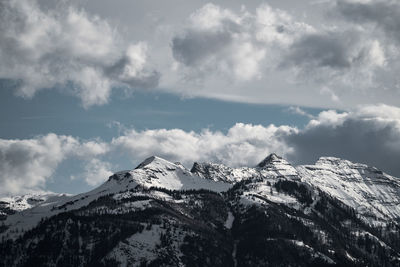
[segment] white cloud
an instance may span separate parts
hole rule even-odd
[[[61,87],[72,92],[81,99],[85,107],[107,103],[110,97],[112,86],[116,84],[124,84],[133,88],[140,88],[156,86],[160,75],[148,66],[146,45],[142,43],[126,46],[121,38],[108,22],[97,16],[91,15],[80,9],[64,5],[54,8],[43,9],[36,1],[16,0],[6,0],[1,3],[0,14],[0,78],[19,81],[18,94],[25,97],[33,97],[37,91],[46,88]],[[124,71],[119,75],[119,68]]]
[[[332,110],[326,110],[328,111],[323,111],[319,113],[317,119],[311,120],[308,125],[307,127],[313,127],[317,125],[326,125],[335,126],[343,124],[343,123],[348,116],[349,114],[345,112],[341,113],[336,112],[338,111]]]
[[[36,191],[43,191],[46,187],[46,182],[57,177],[57,168],[64,161],[68,159],[79,159],[83,165],[83,170],[73,170],[71,175],[74,179],[81,178],[89,185],[94,186],[106,180],[111,174],[112,164],[101,157],[116,158],[121,157],[122,152],[131,162],[136,164],[151,155],[158,155],[171,160],[181,161],[189,167],[195,161],[211,161],[223,163],[232,166],[251,166],[256,164],[270,153],[275,152],[286,154],[291,151],[280,139],[298,130],[287,126],[277,127],[273,125],[266,127],[259,125],[254,125],[238,123],[231,128],[226,134],[216,131],[204,130],[200,133],[188,132],[177,129],[168,130],[164,129],[140,131],[130,130],[123,135],[114,139],[109,143],[105,143],[100,140],[81,141],[73,137],[51,134],[30,139],[18,140],[10,140],[0,139],[0,195],[9,194],[18,194]],[[114,162],[117,166],[119,162]]]
[[[208,3],[201,8],[197,10],[190,15],[190,22],[192,23],[192,27],[196,28],[200,30],[220,31],[227,27],[226,23],[240,24],[243,18],[235,14],[228,9],[224,9],[214,4]]]
[[[278,9],[274,9],[270,6],[266,4],[262,4],[256,9],[255,20],[255,26],[256,30],[255,34],[257,40],[264,42],[266,44],[275,44],[287,46],[293,43],[294,39],[300,36],[305,33],[311,33],[316,31],[312,26],[305,23],[296,21],[291,15],[283,10]]]
[[[182,34],[174,37],[172,43],[172,49],[175,60],[183,64],[177,71],[182,71],[191,77],[215,75],[221,75],[225,79],[236,81],[246,81],[259,78],[262,71],[261,64],[271,50],[270,46],[288,45],[295,35],[310,28],[305,25],[293,22],[288,14],[280,10],[274,10],[267,5],[263,5],[258,8],[256,14],[252,14],[243,9],[239,15],[228,9],[224,9],[213,4],[208,4],[193,13],[190,17],[188,26]]]
[[[311,114],[307,112],[301,108],[299,107],[294,107],[292,106],[288,108],[288,111],[294,114],[296,114],[307,117],[311,119],[315,117]]]
[[[85,166],[85,170],[83,175],[85,180],[88,185],[95,186],[100,184],[106,181],[108,177],[112,175],[113,174],[110,170],[111,168],[111,164],[107,162],[102,161],[98,159],[91,159]]]
[[[238,123],[231,128],[226,134],[205,130],[199,133],[191,132],[187,132],[177,129],[167,130],[163,129],[138,132],[134,130],[129,131],[124,135],[112,140],[112,146],[119,151],[121,150],[127,152],[134,161],[138,161],[151,155],[158,155],[169,159],[181,161],[186,165],[191,164],[195,161],[212,161],[226,164],[232,166],[251,166],[256,164],[268,154],[274,152],[285,154],[291,150],[279,140],[284,136],[297,131],[297,129],[286,126],[277,127],[273,125],[266,127],[259,125],[255,125]]]
[[[0,193],[4,194],[9,192],[13,194],[29,190],[34,190],[44,186],[46,179],[51,176],[59,163],[64,159],[66,151],[69,147],[74,146],[74,140],[67,137],[60,138],[52,134],[37,139],[23,140],[0,140],[0,170],[1,174],[0,185]]]
[[[43,190],[47,181],[53,176],[59,164],[69,157],[76,157],[85,160],[102,155],[107,152],[107,144],[96,141],[81,142],[74,137],[52,134],[29,139],[13,140],[0,139],[0,194],[16,194]]]

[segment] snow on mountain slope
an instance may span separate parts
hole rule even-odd
[[[221,164],[209,163],[199,163],[195,162],[191,170],[191,172],[201,177],[215,181],[222,181],[232,183],[236,183],[242,181],[248,181],[247,189],[241,196],[241,203],[246,206],[247,205],[259,204],[263,205],[267,201],[284,204],[289,206],[299,208],[298,201],[293,197],[287,194],[277,192],[273,185],[278,181],[279,178],[287,178],[294,181],[300,181],[296,169],[285,160],[275,154],[270,154],[256,166],[254,168],[248,167],[233,168],[225,166]]]
[[[298,174],[295,168],[291,165],[284,159],[283,158],[276,155],[276,154],[272,153],[262,161],[258,164],[256,168],[260,170],[262,176],[267,177],[273,176],[274,177],[285,177],[294,179],[298,178]]]
[[[322,157],[313,165],[298,166],[297,169],[302,180],[324,191],[348,205],[352,207],[370,223],[381,223],[389,219],[400,219],[400,180],[384,173],[377,169],[363,164],[355,163],[337,158],[331,157]]]
[[[68,196],[67,194],[46,193],[44,194],[28,194],[20,196],[16,196],[6,197],[0,198],[0,208],[9,209],[9,210],[18,212],[27,209],[31,208],[40,204],[48,202],[52,202],[58,199]]]
[[[105,257],[108,259],[113,259],[119,263],[121,267],[132,266],[139,266],[144,261],[151,261],[157,258],[157,247],[160,243],[160,236],[165,230],[160,228],[158,225],[153,225],[150,230],[145,230],[140,233],[133,235],[122,242],[119,242],[117,246]]]
[[[233,168],[213,163],[195,163],[190,171],[178,163],[173,163],[157,157],[151,157],[145,160],[134,169],[115,173],[105,183],[89,192],[73,196],[60,195],[30,196],[7,198],[0,205],[8,205],[18,211],[1,217],[0,240],[5,240],[0,257],[0,266],[12,266],[16,257],[30,263],[31,255],[48,255],[42,262],[53,262],[53,254],[64,260],[76,259],[80,262],[96,259],[103,265],[134,266],[151,262],[157,266],[169,261],[169,266],[207,266],[203,263],[217,258],[211,266],[231,266],[235,264],[243,266],[250,261],[258,266],[275,266],[282,261],[278,256],[286,253],[297,256],[289,260],[287,265],[303,261],[302,266],[311,266],[311,262],[336,263],[340,266],[349,266],[347,258],[362,266],[373,260],[372,266],[398,266],[400,259],[399,229],[398,224],[400,216],[400,181],[372,167],[335,158],[322,158],[314,164],[294,167],[281,157],[271,154],[254,167]],[[49,253],[48,243],[54,244],[54,251]],[[28,235],[21,235],[32,228]],[[74,250],[77,242],[80,250]],[[388,265],[382,263],[395,262]]]
[[[288,163],[287,161],[280,157],[275,154],[270,154],[254,168],[248,167],[233,168],[225,166],[221,164],[209,163],[199,163],[195,162],[191,170],[191,172],[204,178],[209,179],[216,181],[222,181],[232,183],[238,182],[240,181],[257,177],[271,178],[282,177],[287,177],[296,178],[298,174],[295,168]]]
[[[228,183],[214,181],[202,178],[192,173],[180,164],[175,164],[163,159],[153,156],[144,161],[132,171],[124,171],[118,172],[110,177],[108,181],[91,191],[73,196],[62,195],[59,197],[48,197],[47,201],[43,201],[32,207],[7,216],[4,224],[9,227],[5,232],[0,234],[0,237],[7,235],[11,238],[16,238],[21,235],[24,231],[31,229],[37,225],[42,218],[52,216],[65,211],[75,210],[85,206],[102,196],[119,193],[134,189],[138,187],[145,188],[157,187],[169,190],[195,190],[204,189],[218,192],[227,191],[232,185]]]
[[[188,170],[180,164],[175,164],[161,158],[153,156],[147,159],[139,165],[136,169],[122,175],[129,176],[133,179],[137,185],[148,187],[160,187],[171,190],[181,190],[202,189],[206,189],[219,192],[225,191],[232,185],[219,181],[215,182],[215,181],[203,179]],[[120,173],[118,177],[117,180],[121,175]]]
[[[243,180],[258,176],[259,172],[255,169],[246,167],[238,168],[233,168],[225,166],[221,164],[209,163],[199,163],[195,162],[191,170],[190,171],[194,174],[199,176],[203,178],[215,181],[220,181],[230,183],[234,183]]]
[[[284,204],[297,209],[301,207],[295,197],[283,192],[278,192],[275,187],[276,182],[282,179],[298,182],[303,182],[316,187],[352,207],[370,223],[383,223],[387,220],[398,220],[400,216],[400,183],[398,179],[385,174],[374,168],[361,164],[357,164],[335,158],[322,158],[314,165],[299,166],[295,168],[282,158],[272,153],[253,168],[248,167],[232,168],[223,165],[210,163],[195,163],[190,171],[180,164],[171,162],[154,156],[145,160],[133,170],[118,172],[111,176],[105,183],[91,191],[73,196],[61,195],[50,195],[7,198],[0,205],[6,206],[19,211],[14,214],[6,213],[4,223],[9,228],[0,235],[15,238],[25,231],[36,226],[42,218],[52,216],[62,212],[78,209],[84,207],[100,197],[108,195],[121,196],[133,190],[140,190],[144,188],[161,188],[169,190],[195,190],[204,189],[216,192],[225,192],[238,182],[247,181],[247,189],[241,196],[241,203],[248,205],[264,203],[268,201]],[[160,193],[156,198],[166,201],[169,196]]]
[[[280,179],[286,179],[293,182],[300,181],[298,174],[295,168],[285,160],[275,154],[270,154],[254,168],[249,168],[249,173],[250,178],[244,180],[246,184],[245,189],[241,195],[241,202],[244,206],[261,205],[268,205],[268,202],[283,204],[292,208],[299,209],[301,206],[296,198],[284,192],[278,192],[276,188],[276,183],[280,181]]]

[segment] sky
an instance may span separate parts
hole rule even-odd
[[[0,196],[40,192],[77,193],[86,191],[103,183],[113,172],[133,168],[148,156],[157,155],[171,161],[180,161],[189,169],[194,161],[212,161],[234,167],[255,165],[270,153],[277,153],[293,164],[312,164],[322,156],[333,156],[374,166],[393,176],[400,177],[400,78],[398,74],[400,70],[400,5],[398,1],[339,0],[221,1],[88,0],[82,1],[6,0],[0,2]]]

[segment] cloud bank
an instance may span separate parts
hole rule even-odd
[[[85,108],[108,103],[114,89],[122,87],[128,91],[143,89],[150,89],[192,97],[216,98],[229,101],[347,109],[359,104],[385,103],[393,106],[400,102],[400,81],[397,74],[400,70],[398,43],[400,39],[398,32],[400,4],[395,1],[348,1],[324,2],[316,5],[321,9],[314,10],[312,5],[308,5],[309,13],[317,12],[316,19],[310,19],[305,15],[289,11],[284,3],[280,7],[264,4],[250,8],[234,8],[229,4],[188,4],[185,12],[175,12],[173,2],[161,12],[135,2],[136,9],[145,8],[146,15],[135,14],[128,22],[122,15],[117,20],[121,25],[118,32],[116,18],[108,19],[114,12],[86,7],[96,4],[73,2],[65,2],[49,6],[42,2],[22,0],[5,0],[0,5],[0,79],[12,80],[17,86],[17,94],[27,98],[33,97],[39,90],[55,88],[78,97]],[[126,5],[119,2],[115,4],[115,10],[122,9]],[[135,28],[129,35],[126,28]],[[100,11],[103,16],[93,15]]]
[[[84,168],[76,177],[81,177],[88,185],[95,186],[106,180],[119,163],[111,160],[115,158],[122,157],[129,159],[132,168],[148,156],[157,155],[172,161],[179,161],[189,168],[194,161],[210,161],[233,166],[254,166],[270,153],[275,152],[285,157],[294,164],[313,164],[320,156],[334,156],[375,166],[392,175],[400,177],[400,169],[398,162],[400,155],[400,108],[381,104],[360,107],[348,112],[338,112],[334,110],[323,111],[318,116],[311,118],[308,124],[302,129],[284,125],[280,126],[270,125],[266,126],[237,123],[225,133],[206,129],[200,132],[185,131],[178,129],[161,129],[138,131],[133,129],[127,130],[120,136],[113,138],[109,143],[98,140],[83,141],[69,136],[60,136],[53,134],[22,140],[10,140],[0,139],[0,194],[9,193],[20,193],[44,189],[47,181],[56,175],[59,164],[69,158],[76,158],[83,162]]]

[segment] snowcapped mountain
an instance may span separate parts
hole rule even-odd
[[[0,231],[0,266],[217,266],[400,266],[400,180],[384,173],[375,168],[332,157],[320,158],[314,165],[294,166],[275,154],[271,154],[255,167],[233,168],[213,163],[194,163],[190,171],[178,163],[172,163],[158,157],[149,157],[132,170],[115,173],[102,185],[89,192],[73,196],[59,195],[27,196],[3,199],[0,203],[1,220]]]
[[[391,221],[399,221],[400,217],[400,179],[390,176],[375,168],[363,164],[355,163],[337,158],[331,157],[323,157],[318,160],[315,165],[298,166],[297,170],[303,181],[313,185],[351,207],[354,208],[357,214],[369,223],[374,224],[381,225]]]

